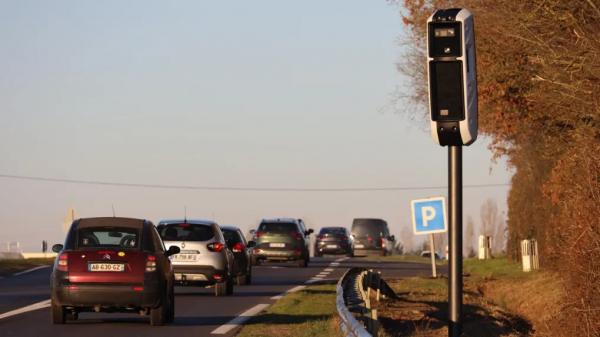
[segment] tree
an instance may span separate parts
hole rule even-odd
[[[469,215],[467,218],[466,226],[466,230],[464,231],[463,248],[464,254],[469,257],[474,257],[475,255],[474,242],[474,223],[473,218]]]

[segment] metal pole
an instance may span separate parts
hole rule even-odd
[[[463,297],[462,292],[463,288],[462,271],[462,187],[462,146],[448,146],[448,152],[449,214],[449,243],[450,259],[449,282],[449,337],[460,337],[462,332],[462,301]]]
[[[435,256],[435,250],[434,235],[432,234],[430,234],[430,250],[432,269],[432,276],[433,278],[437,278],[437,274]]]

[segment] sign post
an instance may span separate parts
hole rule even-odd
[[[437,279],[437,273],[435,259],[435,246],[433,234],[438,233],[442,233],[447,231],[447,222],[445,201],[445,197],[433,197],[431,198],[419,199],[411,201],[411,209],[413,229],[415,235],[420,235],[429,234],[430,244],[430,251],[432,267],[432,277]]]
[[[450,337],[459,337],[462,332],[462,176],[462,146],[471,144],[477,139],[478,119],[478,104],[474,25],[473,16],[467,9],[454,8],[438,10],[430,16],[427,22],[427,64],[429,91],[429,105],[431,132],[434,142],[442,146],[448,146],[448,187],[449,209],[449,322],[448,332]]]

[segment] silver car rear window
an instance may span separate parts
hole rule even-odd
[[[214,236],[213,228],[208,225],[196,224],[183,223],[179,224],[171,224],[159,227],[159,233],[161,237],[164,241],[207,241],[213,238]]]

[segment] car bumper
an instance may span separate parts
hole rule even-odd
[[[225,280],[225,271],[216,269],[212,266],[198,265],[199,266],[191,265],[173,265],[175,281],[180,283],[189,282],[218,283]]]
[[[88,285],[63,285],[55,287],[53,291],[53,301],[62,306],[83,307],[92,307],[96,306],[113,308],[118,307],[128,308],[132,307],[151,308],[157,307],[160,303],[161,299],[161,293],[158,286],[138,285]]]
[[[357,256],[377,255],[381,255],[384,250],[383,248],[360,248],[362,249],[355,248],[354,251],[354,255]]]
[[[298,260],[303,258],[302,252],[295,250],[286,250],[264,249],[255,249],[253,253],[257,259],[261,259],[272,260],[277,261],[277,260],[281,261]]]
[[[350,247],[340,246],[332,247],[328,247],[325,245],[321,246],[316,247],[316,250],[321,253],[330,254],[346,254],[351,252],[352,251]]]

